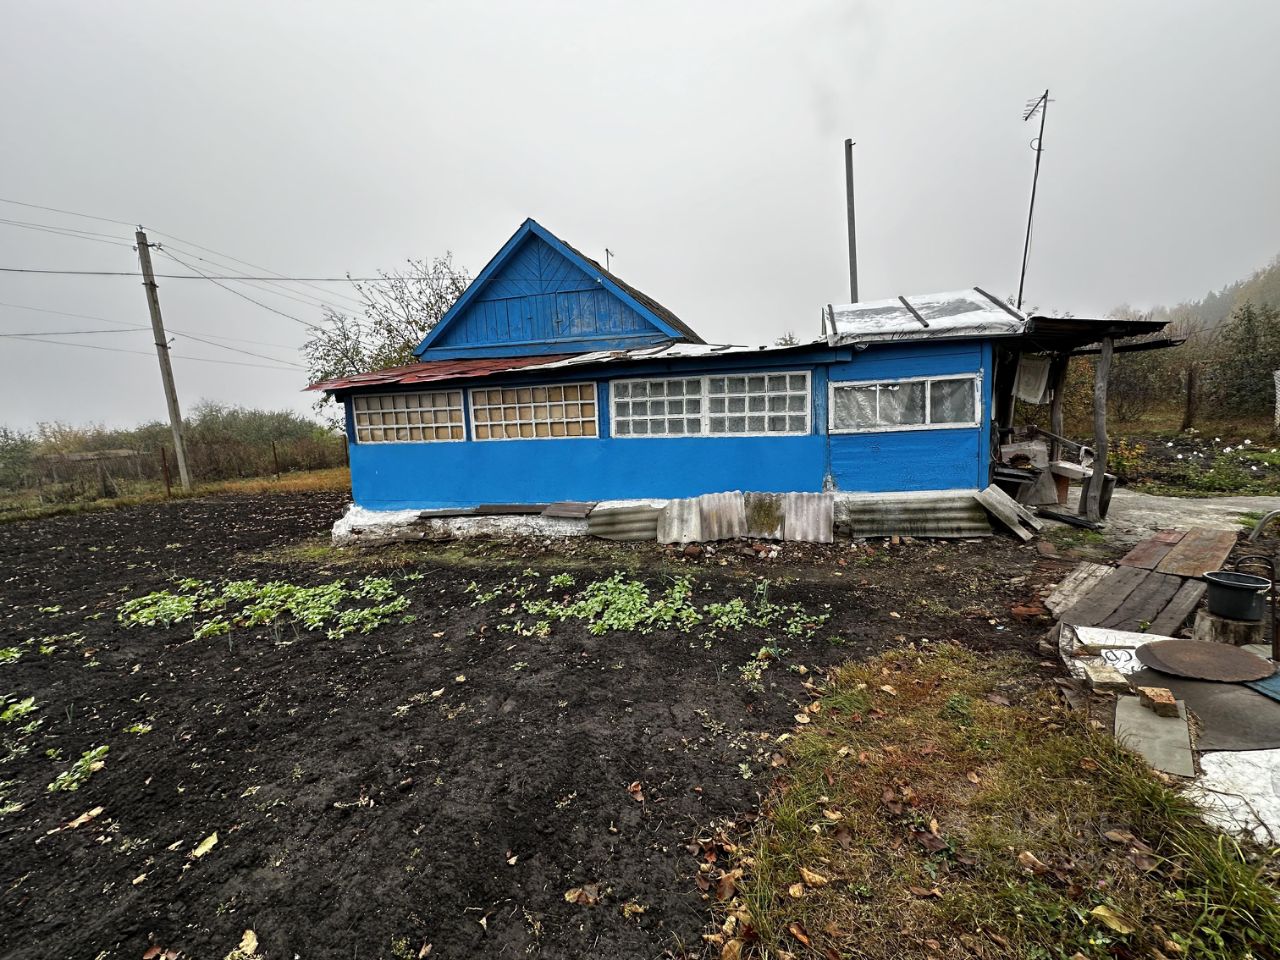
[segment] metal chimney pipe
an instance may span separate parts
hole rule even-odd
[[[851,302],[855,303],[859,301],[856,238],[854,187],[853,170],[853,151],[854,141],[846,139],[844,143],[845,151],[845,161],[849,265]]]

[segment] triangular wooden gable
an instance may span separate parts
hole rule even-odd
[[[626,349],[697,338],[688,329],[638,291],[631,289],[529,218],[522,225],[415,350],[415,354],[425,360],[473,357],[500,357]]]

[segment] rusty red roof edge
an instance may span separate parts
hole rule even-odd
[[[322,390],[330,392],[367,387],[395,385],[408,385],[457,379],[472,379],[550,363],[568,358],[574,354],[561,354],[503,358],[458,359],[429,361],[323,381],[310,385],[306,390]]]

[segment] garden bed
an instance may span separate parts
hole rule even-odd
[[[773,777],[777,743],[826,667],[913,642],[949,640],[976,651],[1010,653],[1036,674],[1037,586],[1062,567],[1004,539],[959,544],[781,545],[778,556],[727,544],[693,558],[652,544],[541,541],[403,546],[365,553],[335,550],[322,539],[345,502],[339,494],[200,499],[0,525],[5,619],[0,634],[0,695],[10,705],[33,701],[0,730],[0,927],[5,956],[141,957],[151,947],[224,958],[253,930],[262,957],[430,956],[652,956],[700,952],[712,894],[698,885],[703,860],[685,847],[713,825],[752,818]],[[150,605],[121,606],[160,591]],[[220,616],[228,627],[200,630]]]

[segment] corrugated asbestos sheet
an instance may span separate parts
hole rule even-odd
[[[973,490],[898,494],[848,494],[835,496],[834,527],[841,535],[857,538],[900,536],[931,538],[968,538],[992,536],[992,530],[985,511],[973,498]]]
[[[587,532],[591,535],[618,541],[656,540],[659,514],[664,501],[636,501],[613,504],[604,504],[594,507],[587,518]]]
[[[741,538],[745,535],[747,526],[744,505],[744,495],[739,491],[722,493],[704,494],[696,498],[699,506],[702,541],[712,541]]]
[[[782,506],[784,517],[784,533],[786,541],[830,543],[834,538],[834,495],[827,493],[806,493],[795,492],[782,495]]]
[[[744,503],[746,523],[746,533],[748,537],[778,540],[784,539],[784,494],[747,492],[744,496]]]
[[[656,536],[659,543],[686,544],[703,540],[702,532],[700,504],[696,498],[670,500],[659,513]]]

